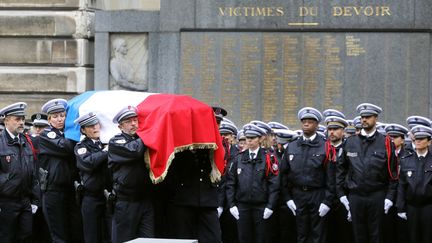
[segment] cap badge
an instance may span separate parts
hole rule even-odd
[[[41,119],[41,114],[39,112],[36,116],[36,119]]]

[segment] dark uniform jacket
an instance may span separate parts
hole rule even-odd
[[[225,151],[225,159],[227,162],[225,166],[224,172],[221,177],[221,180],[219,184],[219,193],[218,191],[219,197],[218,201],[220,207],[228,208],[228,206],[226,198],[226,179],[228,172],[229,168],[232,167],[232,164],[234,160],[237,156],[239,152],[238,148],[236,146],[232,145],[231,145],[229,149],[229,151]]]
[[[146,199],[150,196],[152,185],[149,175],[149,170],[146,166],[144,159],[144,154],[146,147],[141,139],[137,135],[132,136],[122,133],[115,136],[109,141],[108,164],[113,176],[113,187],[115,192],[120,200],[139,200]]]
[[[283,163],[283,171],[282,175],[286,178],[283,178],[283,194],[285,202],[292,199],[292,195],[291,191],[293,187],[299,188],[303,190],[325,189],[325,197],[322,203],[323,203],[330,207],[334,199],[334,187],[335,163],[332,161],[326,161],[325,140],[323,137],[317,134],[314,140],[310,141],[304,141],[303,137],[300,137],[290,143],[285,150],[285,153]]]
[[[102,144],[100,142],[96,143],[91,139],[86,137],[75,146],[75,153],[77,162],[77,166],[80,172],[81,180],[85,190],[85,195],[99,197],[103,196],[103,190],[106,189],[111,190],[110,181],[110,174],[108,168],[108,152],[103,150]]]
[[[390,167],[388,161],[385,139],[386,137],[376,131],[371,137],[367,137],[360,134],[347,138],[342,155],[338,158],[337,173],[337,193],[339,198],[350,192],[365,195],[368,193],[383,190],[387,192],[386,199],[394,201],[396,193],[397,181],[397,160],[396,158],[394,145],[391,141],[390,154]],[[391,178],[390,173],[391,173],[394,179]]]
[[[38,189],[37,174],[35,170],[35,165],[34,156],[30,145],[26,138],[21,133],[19,141],[17,139],[13,140],[9,135],[5,129],[0,134],[0,199],[16,199],[27,198],[31,199],[33,204],[37,204]]]
[[[218,207],[218,189],[216,183],[212,183],[209,176],[212,169],[210,155],[211,151],[207,149],[199,149],[195,150],[187,150],[176,154],[168,173],[167,178],[172,194],[170,201],[176,205],[200,207],[209,207],[214,208]]]
[[[262,208],[267,207],[265,208],[273,209],[277,206],[277,202],[279,193],[279,184],[278,164],[272,164],[273,168],[268,168],[266,157],[267,151],[260,147],[255,159],[251,160],[250,157],[249,150],[246,150],[238,154],[237,158],[234,161],[231,168],[229,168],[227,180],[227,199],[229,207],[237,206],[240,203],[252,205]],[[269,171],[267,175],[267,169],[272,169],[278,173],[275,173]]]
[[[399,180],[397,201],[396,205],[399,212],[406,212],[406,205],[407,203],[414,206],[423,206],[427,204],[432,205],[432,155],[430,150],[424,158],[419,158],[416,152],[407,152],[401,159],[400,179]]]
[[[79,180],[78,170],[76,167],[76,163],[74,153],[75,142],[64,137],[64,133],[57,129],[52,127],[51,127],[44,130],[41,134],[39,140],[40,141],[39,148],[39,164],[42,169],[48,171],[47,182],[47,190],[60,191],[67,189],[73,190],[73,183],[75,180]]]

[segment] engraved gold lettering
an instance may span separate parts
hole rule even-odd
[[[346,17],[353,16],[368,16],[366,17],[373,16],[391,16],[390,6],[335,6],[333,7],[332,8],[332,15],[337,17],[342,16]],[[301,16],[305,16],[309,13],[307,9],[300,12]]]
[[[299,16],[317,16],[318,14],[318,7],[300,7],[299,10]]]
[[[233,14],[235,15],[233,16],[241,16],[240,7],[235,7],[237,8],[234,8]]]
[[[269,7],[267,7],[267,16],[274,16],[273,8]]]
[[[368,16],[372,16],[374,11],[372,7],[370,6],[368,6],[364,8],[364,15]]]
[[[345,7],[343,8],[344,12],[343,16],[352,16],[352,15],[351,11],[352,7]]]
[[[382,6],[381,9],[381,16],[386,16],[384,15],[391,16],[390,7],[388,6]]]
[[[225,12],[226,8],[219,7],[219,15],[221,16],[225,16]]]
[[[336,6],[332,8],[334,9],[333,10],[332,13],[333,11],[333,16],[342,16],[343,13],[342,8],[343,7]]]
[[[256,10],[257,13],[256,16],[266,16],[265,13],[265,8],[256,8],[257,12]]]
[[[277,7],[276,10],[276,16],[284,16],[284,12],[283,7]]]

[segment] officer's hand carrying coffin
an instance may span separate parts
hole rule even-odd
[[[66,115],[67,101],[63,99],[54,99],[45,103],[42,107],[42,112],[47,114],[50,126],[45,129],[40,135],[40,151],[39,156],[42,194],[44,214],[46,218],[53,242],[82,242],[82,233],[81,214],[75,199],[74,181],[79,181],[79,177],[75,159],[74,150],[75,142],[66,138],[64,134]]]
[[[86,242],[103,242],[108,234],[105,232],[109,232],[106,226],[106,222],[108,218],[105,207],[106,203],[104,195],[104,189],[111,189],[111,176],[108,169],[108,153],[100,140],[100,132],[101,126],[97,116],[93,111],[79,116],[73,123],[80,125],[80,131],[83,136],[82,140],[75,146],[76,163],[80,173],[80,182],[75,181],[75,187],[78,199],[80,202],[83,221],[84,238]]]
[[[113,243],[126,241],[141,237],[149,238],[154,237],[154,212],[152,203],[150,197],[152,188],[152,184],[149,175],[149,170],[144,162],[144,152],[147,149],[140,137],[136,133],[138,129],[138,119],[135,106],[128,106],[119,111],[112,121],[117,124],[122,133],[115,136],[109,141],[108,156],[108,164],[112,171],[113,177],[113,189],[117,197],[113,218],[113,226],[112,239]]]

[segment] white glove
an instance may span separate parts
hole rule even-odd
[[[318,212],[319,212],[319,216],[322,217],[324,217],[330,210],[330,208],[326,205],[322,203],[321,202]]]
[[[398,216],[399,217],[405,220],[407,220],[407,217],[406,212],[401,212],[403,213],[399,213],[397,214]]]
[[[387,214],[388,214],[389,209],[393,206],[393,202],[391,200],[387,199],[385,199],[384,204],[384,213]]]
[[[107,152],[108,150],[108,146],[109,148],[108,144],[104,146],[103,151]]]
[[[293,200],[289,200],[288,202],[287,200],[287,205],[288,207],[292,212],[295,217],[296,215],[296,211],[295,213],[296,209],[297,209],[295,204]]]
[[[340,196],[340,201],[345,207],[348,212],[350,210],[349,203],[349,202],[346,196],[342,196],[341,198]]]
[[[350,222],[352,222],[351,212],[349,210],[347,216],[347,221]]]
[[[231,208],[230,207],[230,212],[235,219],[238,220],[239,220],[239,212],[237,207],[235,206]]]
[[[32,214],[35,214],[38,208],[39,207],[33,204],[31,204],[31,208]]]
[[[217,209],[218,217],[219,219],[223,211],[223,207],[218,207]]]
[[[270,208],[265,208],[264,211],[263,215],[263,219],[267,219],[271,217],[270,216],[273,214],[273,210],[269,209]]]

